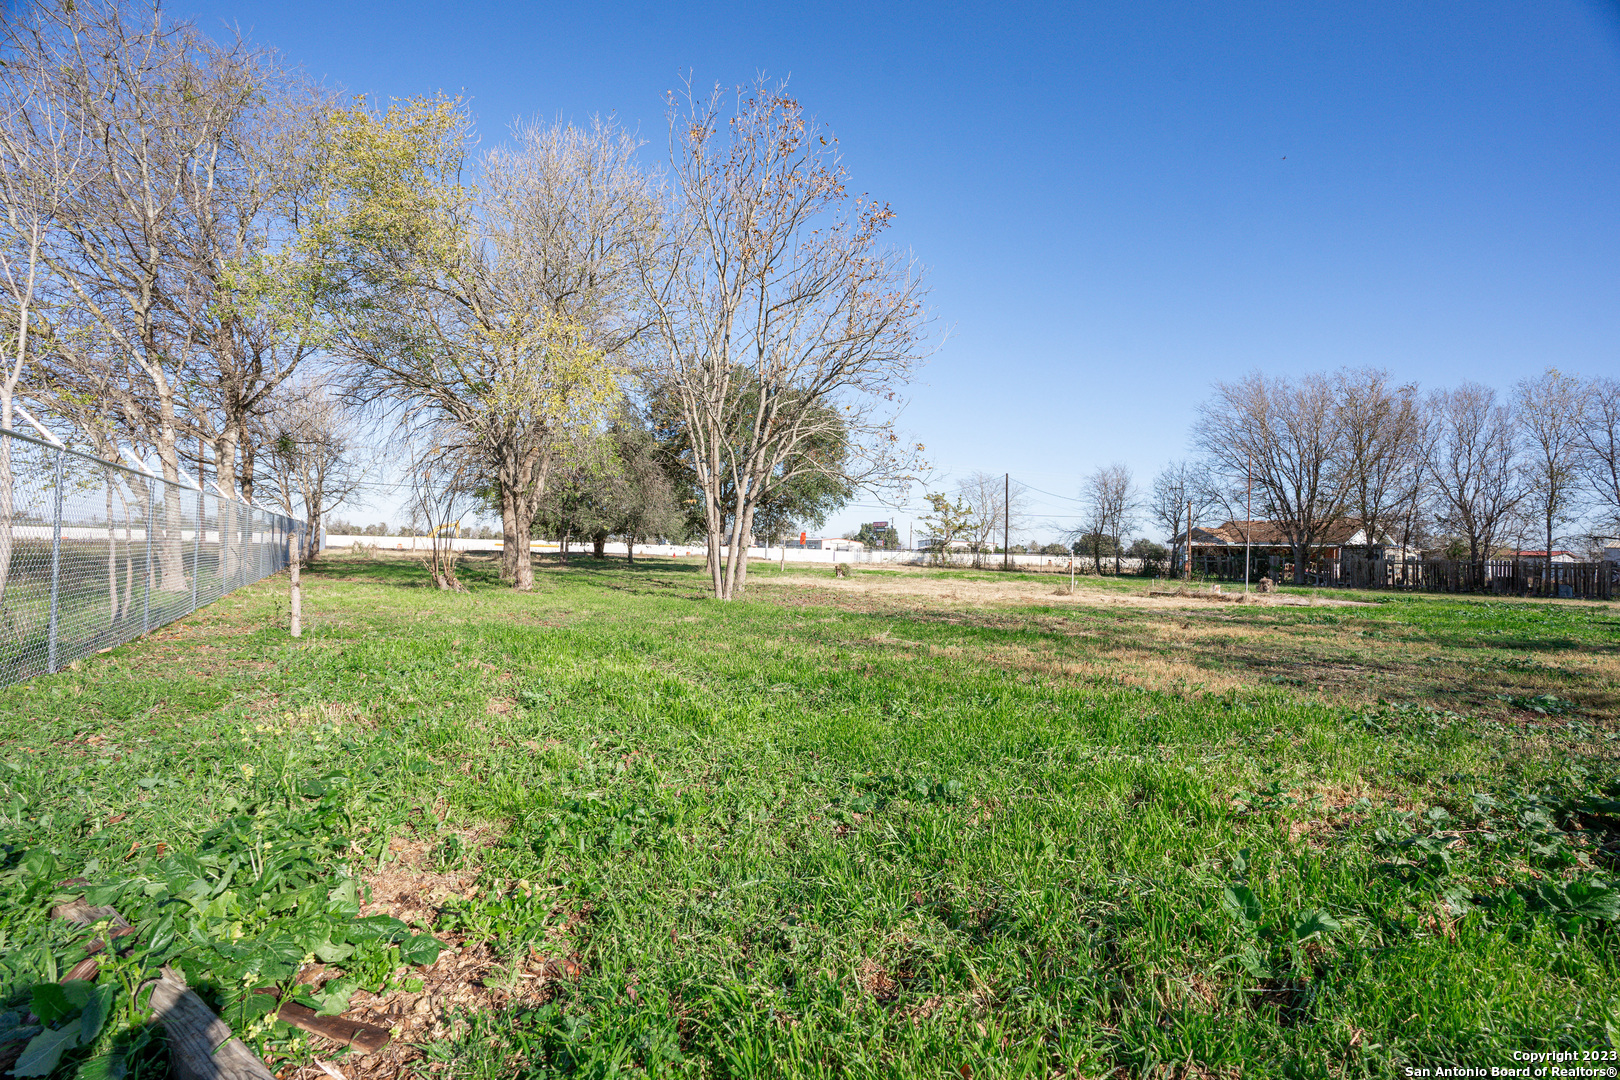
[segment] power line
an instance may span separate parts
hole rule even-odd
[[[1037,488],[1031,485],[1025,484],[1021,481],[1025,489],[1030,491],[1034,491],[1038,493],[1078,504],[1083,504],[1084,500],[1067,496],[1060,495]]]

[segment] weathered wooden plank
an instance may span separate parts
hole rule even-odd
[[[300,1029],[316,1034],[362,1053],[372,1053],[384,1048],[392,1036],[387,1029],[337,1016],[324,1016],[298,1003],[289,1002],[280,1006],[277,1015],[280,1020]]]
[[[273,1080],[272,1075],[256,1054],[234,1035],[228,1025],[216,1015],[186,985],[183,975],[164,967],[161,979],[153,984],[150,1005],[157,1019],[165,1028],[170,1048],[171,1074],[179,1080]]]

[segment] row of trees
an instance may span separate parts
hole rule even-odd
[[[1532,543],[1548,552],[1565,543],[1594,551],[1620,535],[1620,379],[1570,376],[1554,369],[1521,381],[1506,396],[1476,382],[1423,393],[1416,385],[1395,383],[1384,370],[1364,368],[1289,378],[1256,374],[1216,385],[1192,432],[1199,457],[1172,462],[1154,477],[1149,492],[1140,491],[1128,467],[1118,463],[1094,469],[1081,483],[1079,524],[1063,531],[1070,551],[1090,559],[1099,573],[1108,558],[1118,573],[1122,557],[1163,558],[1163,549],[1134,534],[1149,522],[1174,544],[1192,524],[1258,519],[1268,521],[1292,549],[1296,579],[1302,579],[1312,555],[1330,532],[1361,529],[1374,546],[1386,539],[1403,551],[1423,550],[1475,561]],[[958,483],[954,497],[931,493],[928,523],[934,546],[993,552],[1004,530],[1026,524],[1025,489],[1000,477],[977,473]]]
[[[508,141],[480,153],[461,100],[343,101],[246,40],[216,41],[148,6],[92,0],[23,6],[0,32],[0,277],[3,286],[0,426],[24,401],[60,431],[108,458],[125,442],[156,458],[171,482],[193,473],[247,500],[264,491],[313,524],[366,481],[369,441],[410,481],[412,509],[426,529],[486,507],[501,516],[502,576],[519,589],[533,585],[528,542],[535,524],[562,535],[638,537],[696,526],[709,547],[713,594],[729,599],[745,587],[747,538],[785,534],[796,521],[819,521],[856,487],[904,482],[922,449],[895,431],[900,392],[922,355],[926,326],[918,267],[882,242],[892,211],[850,190],[835,138],[778,84],[670,96],[664,163],[643,167],[638,140],[614,123],[517,125]],[[9,459],[0,460],[0,498],[10,493]]]
[[[1152,518],[1172,539],[1185,531],[1189,503],[1196,523],[1215,516],[1242,521],[1251,500],[1255,516],[1270,521],[1292,548],[1297,579],[1328,530],[1353,522],[1374,544],[1386,536],[1404,551],[1425,549],[1477,561],[1531,541],[1549,552],[1579,536],[1589,548],[1620,532],[1620,381],[1608,377],[1587,379],[1551,370],[1520,381],[1507,396],[1475,382],[1425,393],[1413,384],[1397,384],[1381,369],[1349,369],[1294,378],[1255,375],[1218,385],[1203,407],[1193,437],[1202,459],[1172,464],[1156,477],[1146,507]]]

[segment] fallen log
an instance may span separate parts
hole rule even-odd
[[[187,988],[183,975],[165,966],[160,980],[152,984],[150,1006],[167,1033],[170,1052],[171,1074],[179,1080],[275,1080],[266,1066],[194,992]]]

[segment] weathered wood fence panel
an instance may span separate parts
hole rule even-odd
[[[1449,593],[1485,593],[1497,595],[1612,600],[1620,593],[1620,564],[1607,562],[1545,563],[1535,560],[1369,559],[1347,556],[1339,560],[1325,560],[1308,564],[1304,577],[1307,585],[1377,590],[1385,589]],[[1204,577],[1230,581],[1244,580],[1244,561],[1241,555],[1195,555],[1192,568]],[[1251,559],[1249,580],[1256,582],[1268,575],[1280,584],[1293,584],[1292,564],[1278,558],[1261,556]]]
[[[1533,560],[1400,560],[1347,558],[1314,572],[1315,584],[1362,589],[1393,589],[1453,593],[1488,593],[1497,595],[1534,596],[1611,600],[1616,595],[1620,565],[1604,562],[1546,563]]]

